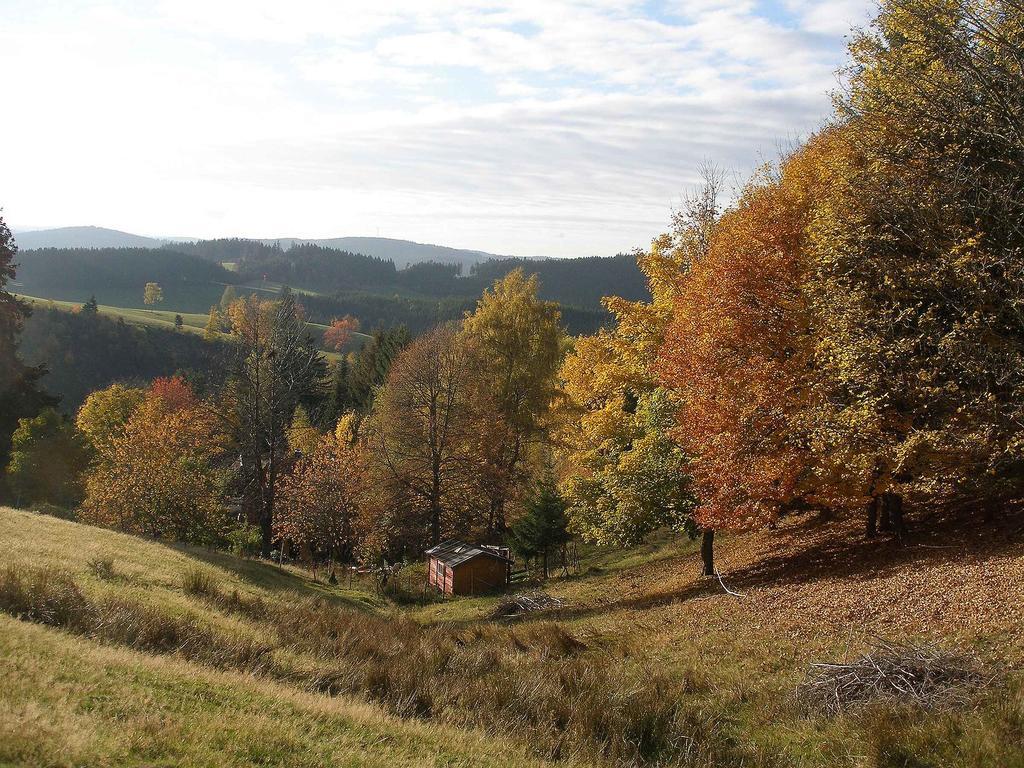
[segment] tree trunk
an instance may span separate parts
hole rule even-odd
[[[704,529],[702,533],[701,548],[701,555],[703,563],[703,576],[714,576],[716,572],[714,565],[714,529]]]
[[[547,579],[549,574],[548,567],[548,553],[547,549],[544,549],[542,557],[543,565],[543,569],[544,579]]]
[[[880,508],[880,515],[879,530],[885,532],[892,531],[893,529],[891,502],[890,500],[893,494],[887,492],[882,496]]]
[[[865,536],[868,538],[874,538],[877,533],[877,528],[879,505],[879,498],[873,495],[867,505],[867,510]]]
[[[889,492],[885,496],[885,508],[888,513],[890,519],[891,527],[895,534],[897,541],[902,545],[906,533],[906,529],[903,516],[903,500],[901,495]]]

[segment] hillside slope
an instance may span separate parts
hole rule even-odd
[[[694,542],[667,533],[631,550],[586,549],[581,574],[553,580],[544,588],[566,602],[562,609],[527,615],[509,627],[489,619],[500,597],[462,599],[400,609],[365,588],[326,585],[301,569],[284,569],[199,548],[167,545],[24,512],[0,509],[0,543],[13,570],[29,574],[41,566],[70,574],[89,606],[99,606],[105,623],[70,633],[0,618],[0,763],[209,764],[328,765],[525,765],[535,756],[605,763],[581,748],[625,729],[637,745],[664,737],[659,751],[639,752],[665,765],[882,768],[1024,766],[1024,620],[1024,550],[1019,519],[982,527],[959,520],[920,520],[908,546],[861,539],[856,522],[785,519],[777,530],[722,537],[718,554],[723,581],[700,578]],[[890,642],[926,642],[974,660],[986,684],[935,710],[890,697],[836,715],[823,712],[798,694],[813,664],[851,659],[870,649],[878,637]],[[392,715],[348,698],[310,695],[327,684],[381,702]],[[237,653],[255,647],[273,649],[254,666]],[[127,613],[133,627],[155,625],[146,641],[121,626]],[[454,702],[458,688],[468,690],[472,716]],[[489,735],[450,726],[455,723],[486,723]],[[179,645],[159,646],[160,632],[176,631]],[[644,763],[619,749],[607,762]],[[0,576],[0,603],[17,591]],[[416,712],[429,726],[392,718]],[[208,647],[189,645],[195,632]]]
[[[301,688],[230,671],[220,671],[170,655],[143,653],[0,615],[0,765],[207,766],[424,766],[540,766],[522,747],[475,732],[398,719],[369,704],[304,692]],[[55,567],[73,575],[86,594],[126,600],[138,599],[173,615],[187,615],[228,632],[247,632],[246,623],[215,615],[182,587],[184,577],[197,569],[248,599],[278,600],[279,596],[319,594],[340,604],[370,606],[367,595],[315,584],[292,572],[195,548],[168,546],[38,515],[0,508],[0,535],[7,568]],[[114,577],[97,578],[88,563],[112,556]]]

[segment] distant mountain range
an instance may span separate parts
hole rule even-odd
[[[44,248],[107,248],[128,247],[159,248],[170,240],[142,236],[116,230],[92,226],[76,226],[50,229],[24,231],[14,230],[15,240],[20,250]]]
[[[312,244],[392,260],[399,269],[411,264],[430,261],[461,264],[465,268],[490,259],[499,259],[507,257],[476,250],[459,249],[404,240],[374,237],[349,237],[314,239],[284,237],[259,239],[265,244],[280,243],[281,247],[287,249],[300,244]],[[107,248],[130,247],[156,248],[184,241],[192,241],[192,238],[155,238],[94,226],[79,226],[14,232],[17,245],[23,250],[46,248]]]

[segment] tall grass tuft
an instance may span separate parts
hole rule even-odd
[[[187,659],[215,667],[257,672],[269,671],[272,648],[243,637],[229,637],[215,632],[189,617],[170,614],[134,601],[119,598],[91,599],[82,592],[70,575],[46,569],[34,569],[23,572],[8,566],[0,574],[0,609],[20,619],[62,628],[100,640],[151,653],[177,654]]]
[[[114,558],[109,556],[97,557],[89,560],[86,564],[87,568],[92,575],[101,580],[109,581],[117,578],[117,574],[114,565]]]
[[[200,568],[193,568],[185,572],[183,579],[183,588],[186,593],[191,595],[207,597],[217,597],[220,593],[219,586],[214,578],[206,571]]]

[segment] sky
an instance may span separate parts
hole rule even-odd
[[[0,69],[5,116],[0,122],[0,208],[12,229],[94,224],[151,236],[222,237],[391,237],[520,256],[610,255],[643,247],[667,227],[672,210],[697,181],[699,166],[709,161],[726,170],[738,186],[750,172],[820,126],[828,116],[849,29],[867,25],[873,5],[867,0],[734,0],[523,0],[517,3],[482,0],[108,0],[0,0]]]

